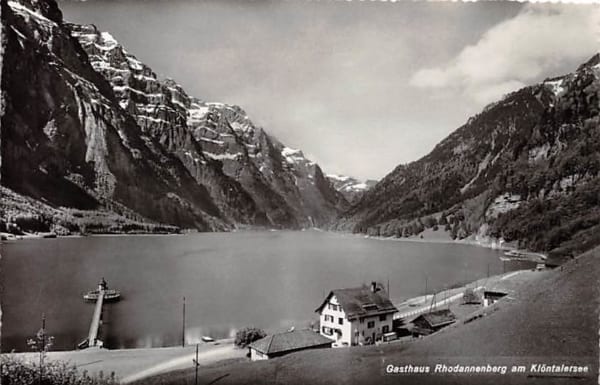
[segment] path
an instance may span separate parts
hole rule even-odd
[[[193,368],[193,360],[195,356],[195,344],[182,347],[127,349],[109,350],[96,347],[77,351],[64,351],[48,352],[47,361],[59,361],[68,362],[76,366],[81,371],[86,370],[90,375],[102,373],[105,378],[113,372],[122,384],[142,379],[146,377],[178,369]],[[240,358],[245,357],[246,350],[235,348],[231,338],[213,343],[199,343],[199,365],[208,365],[223,360]],[[17,357],[36,362],[39,357],[38,353],[15,353]]]

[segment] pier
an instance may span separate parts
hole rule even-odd
[[[104,300],[105,290],[100,290],[97,298],[93,315],[88,335],[88,347],[102,347],[102,341],[98,340],[98,334],[102,319],[102,311]]]
[[[78,346],[79,349],[84,349],[90,347],[103,347],[103,342],[98,339],[99,331],[102,324],[102,318],[103,306],[105,302],[114,302],[120,300],[121,295],[119,291],[112,289],[108,289],[108,285],[104,279],[98,284],[98,289],[89,292],[83,295],[83,300],[90,302],[94,301],[95,305],[87,339],[83,340]]]

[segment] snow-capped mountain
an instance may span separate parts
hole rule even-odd
[[[358,202],[365,192],[377,184],[377,181],[373,180],[360,181],[352,177],[343,175],[332,174],[328,174],[327,177],[330,181],[336,190],[343,194],[350,203],[354,203]]]
[[[207,164],[218,164],[223,173],[240,184],[273,224],[295,227],[321,225],[330,221],[345,204],[344,199],[318,177],[323,174],[318,165],[308,160],[299,152],[294,156],[289,149],[252,122],[240,107],[221,103],[207,102],[188,96],[182,88],[172,80],[159,81],[150,68],[130,54],[108,33],[98,31],[93,25],[84,26],[70,24],[71,33],[86,51],[93,67],[109,81],[122,107],[135,117],[141,129],[157,139],[171,152],[176,154],[193,175],[198,175],[201,183]]]
[[[365,233],[392,236],[408,236],[420,233],[424,228],[437,226],[447,230],[455,238],[490,236],[508,241],[518,241],[522,247],[548,252],[556,256],[579,252],[600,243],[600,201],[597,193],[600,189],[600,54],[596,54],[573,73],[550,79],[514,92],[489,105],[442,141],[425,157],[406,165],[400,165],[363,196],[340,220],[339,227]]]
[[[150,68],[124,49],[109,33],[100,31],[94,26],[65,23],[55,1],[22,0],[9,2],[1,17],[6,30],[6,62],[3,68],[3,87],[6,99],[6,112],[2,119],[2,185],[18,195],[35,199],[46,207],[46,214],[39,212],[47,226],[53,228],[58,225],[48,210],[76,209],[108,212],[143,223],[153,221],[204,230],[220,230],[242,225],[297,228],[328,223],[348,204],[323,176],[319,166],[299,155],[294,157],[288,148],[253,124],[240,107],[206,102],[190,96],[172,80],[160,80]]]

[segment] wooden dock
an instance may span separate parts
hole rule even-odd
[[[102,319],[102,311],[104,299],[105,292],[104,290],[100,290],[96,303],[89,331],[88,338],[88,347],[102,347],[102,342],[98,338],[99,329],[101,325]]]

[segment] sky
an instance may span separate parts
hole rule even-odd
[[[400,164],[411,162],[427,154],[440,141],[488,104],[521,87],[572,71],[600,50],[600,5],[562,4],[531,4],[512,2],[451,3],[425,2],[214,0],[90,0],[59,2],[66,20],[79,23],[91,23],[112,34],[126,49],[153,69],[160,78],[174,78],[189,94],[206,101],[236,104],[242,107],[253,121],[289,147],[301,149],[307,157],[319,163],[326,173],[344,174],[363,179],[380,179]]]

